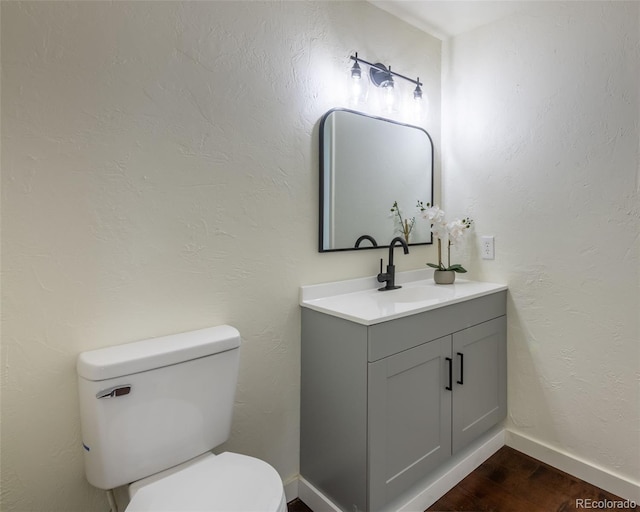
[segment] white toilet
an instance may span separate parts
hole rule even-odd
[[[215,456],[210,450],[224,442],[229,437],[238,369],[240,336],[235,328],[224,325],[191,332],[140,341],[81,353],[77,362],[82,432],[86,475],[92,485],[107,490],[128,484],[130,500],[125,512],[192,512],[286,512],[287,508],[282,481],[274,468],[257,458],[227,452]]]

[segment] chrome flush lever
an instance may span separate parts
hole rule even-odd
[[[105,398],[110,398],[117,397],[129,394],[131,390],[131,385],[125,384],[127,385],[120,385],[109,388],[101,391],[96,394],[96,398],[100,399]]]

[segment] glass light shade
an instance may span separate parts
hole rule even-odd
[[[410,110],[409,115],[414,123],[418,123],[424,121],[427,117],[429,104],[428,99],[423,92],[421,97],[416,97],[414,96],[413,100],[409,102],[410,104]]]
[[[397,112],[398,108],[395,88],[392,81],[385,86],[381,87],[381,91],[383,99],[382,104],[383,111],[387,113],[393,113]]]
[[[348,82],[348,102],[351,107],[361,107],[366,103],[368,92],[368,81],[365,74],[361,73],[359,77],[358,74],[349,73]]]

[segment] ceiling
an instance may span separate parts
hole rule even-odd
[[[466,0],[368,0],[374,5],[434,36],[444,40],[492,22],[519,11],[532,2],[528,1],[522,1]]]

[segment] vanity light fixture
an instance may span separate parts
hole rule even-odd
[[[360,91],[363,87],[362,83],[363,79],[360,63],[369,66],[369,77],[371,82],[377,87],[382,89],[386,111],[394,111],[396,107],[395,88],[394,76],[412,83],[416,86],[413,92],[413,98],[416,103],[420,103],[423,99],[422,84],[419,79],[419,77],[415,80],[391,70],[391,66],[388,67],[381,63],[372,63],[358,57],[357,51],[355,55],[349,56],[354,62],[350,72],[351,78],[354,83],[354,91]]]

